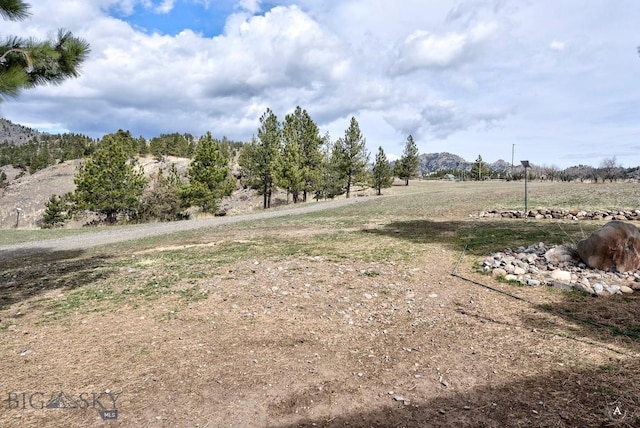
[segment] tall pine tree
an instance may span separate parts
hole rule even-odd
[[[299,105],[289,119],[293,122],[294,128],[300,150],[300,167],[302,175],[303,185],[303,201],[307,201],[307,194],[316,190],[320,178],[319,174],[322,161],[322,154],[320,150],[323,140],[319,133],[319,129],[306,110],[301,109]]]
[[[256,188],[263,194],[263,205],[264,209],[270,208],[271,204],[271,198],[280,163],[279,158],[281,154],[281,136],[282,132],[277,118],[273,111],[268,108],[259,120],[261,125],[258,131],[258,139],[254,138],[251,143],[243,147],[239,157],[239,163],[246,180],[251,187]]]
[[[349,126],[345,132],[345,136],[336,142],[334,149],[339,151],[339,168],[345,180],[346,197],[350,198],[351,189],[354,183],[363,178],[369,158],[369,154],[366,148],[366,141],[361,132],[357,120],[352,116]]]
[[[374,188],[376,189],[377,195],[381,195],[381,189],[390,187],[393,182],[393,177],[390,165],[386,155],[382,148],[380,146],[373,166],[372,177],[372,183]]]
[[[394,170],[394,174],[399,178],[405,181],[405,185],[408,186],[410,178],[416,178],[419,162],[418,149],[411,135],[409,135],[405,144],[403,155],[401,157],[396,163]]]
[[[299,194],[304,188],[305,181],[304,180],[302,162],[302,154],[300,148],[301,139],[296,126],[296,121],[294,115],[287,115],[283,127],[283,143],[281,156],[279,156],[279,163],[277,173],[277,184],[281,187],[287,190],[287,203],[289,194],[292,195],[294,203],[298,203]]]

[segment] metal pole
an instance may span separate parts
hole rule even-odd
[[[528,192],[527,185],[528,179],[527,180],[528,173],[527,175],[528,170],[529,169],[525,167],[525,218],[529,217],[528,216]]]
[[[511,176],[513,180],[514,166],[514,158],[515,144],[513,144],[512,147],[512,159],[511,172]]]

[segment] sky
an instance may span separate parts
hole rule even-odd
[[[13,122],[52,133],[75,132],[98,138],[122,128],[145,138],[176,132],[200,136],[211,130],[214,137],[248,142],[258,132],[260,118],[269,107],[281,121],[299,105],[333,141],[343,136],[353,116],[357,120],[373,160],[380,146],[391,160],[401,155],[408,136],[412,135],[421,153],[450,152],[472,162],[480,155],[486,162],[528,160],[534,164],[563,168],[580,164],[596,166],[613,156],[622,167],[640,166],[640,3],[636,0],[308,0],[289,1],[269,0],[30,0],[31,18],[22,22],[3,21],[0,34],[46,39],[63,27],[89,42],[92,50],[79,78],[22,92],[20,96],[0,103],[0,115]]]

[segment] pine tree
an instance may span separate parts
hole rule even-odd
[[[61,197],[54,194],[50,198],[46,204],[41,227],[45,229],[52,228],[62,227],[67,219],[70,217],[71,209],[70,205],[71,203],[70,193]]]
[[[410,178],[416,178],[419,162],[418,149],[411,135],[409,135],[405,144],[403,155],[401,157],[397,162],[394,169],[394,175],[405,181],[405,185],[408,186]]]
[[[268,107],[267,110],[260,119],[261,126],[258,130],[258,139],[252,139],[252,142],[243,147],[239,157],[239,164],[243,171],[243,175],[247,184],[254,188],[257,188],[263,196],[263,209],[271,208],[271,197],[278,171],[279,159],[281,151],[281,128],[276,116]]]
[[[304,190],[305,186],[305,182],[303,162],[303,155],[301,152],[300,146],[302,139],[299,131],[298,122],[296,117],[292,115],[287,115],[283,127],[283,143],[281,156],[279,156],[279,161],[276,184],[281,187],[287,190],[287,203],[289,194],[292,195],[294,203],[298,202],[300,192]]]
[[[139,210],[141,197],[147,181],[142,168],[129,154],[134,143],[133,139],[125,133],[117,133],[104,136],[97,151],[87,160],[82,164],[74,179],[76,186],[74,197],[78,209],[92,211],[106,216],[107,223],[112,224],[116,223],[118,215],[135,216]]]
[[[222,197],[230,195],[234,187],[234,182],[230,173],[230,160],[223,152],[219,142],[211,137],[211,133],[207,132],[205,136],[201,138],[195,152],[194,158],[190,165],[187,174],[190,182],[182,189],[182,199],[189,205],[198,205],[203,212],[211,212],[216,210]]]
[[[300,151],[300,157],[299,166],[301,171],[303,184],[303,201],[306,202],[308,193],[315,190],[320,179],[319,175],[322,158],[320,147],[323,141],[319,134],[319,131],[317,126],[310,116],[307,111],[298,106],[292,115],[288,115],[285,119],[285,128],[288,121],[292,122],[292,125]]]
[[[26,39],[15,36],[8,36],[0,45],[0,102],[4,98],[17,96],[21,90],[44,84],[58,84],[67,79],[79,76],[79,68],[90,52],[89,44],[82,39],[76,37],[70,32],[60,28],[55,39],[51,40],[39,41],[32,38]],[[5,20],[20,21],[30,17],[29,4],[21,0],[5,0],[0,2],[0,14]]]
[[[346,181],[345,185],[346,193],[346,197],[349,198],[352,186],[356,181],[363,178],[369,158],[369,154],[366,149],[366,141],[362,135],[357,120],[352,116],[349,126],[345,132],[345,137],[338,140],[334,149],[340,152],[337,156],[339,159],[340,170]]]
[[[472,167],[471,171],[471,175],[476,181],[480,181],[485,179],[489,177],[490,172],[486,164],[483,160],[481,156],[479,155]]]
[[[321,155],[322,156],[318,175],[318,181],[316,186],[314,198],[317,200],[330,198],[331,199],[340,194],[344,193],[343,186],[344,181],[341,175],[339,165],[340,163],[336,156],[341,156],[341,152],[334,149],[336,145],[331,142],[329,133],[327,133],[323,139]]]
[[[377,195],[381,195],[381,189],[390,187],[393,182],[393,177],[390,165],[386,155],[382,148],[380,146],[373,166],[372,177],[372,183],[377,192]]]

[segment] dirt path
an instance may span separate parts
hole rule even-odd
[[[344,206],[363,201],[368,198],[351,198],[322,202],[308,202],[299,207],[271,210],[255,213],[238,215],[226,217],[218,217],[175,222],[144,224],[121,228],[117,228],[91,233],[85,233],[68,237],[0,246],[0,260],[58,251],[64,251],[84,249],[96,246],[121,242],[153,236],[157,236],[202,228],[219,226],[247,221],[303,214]]]

